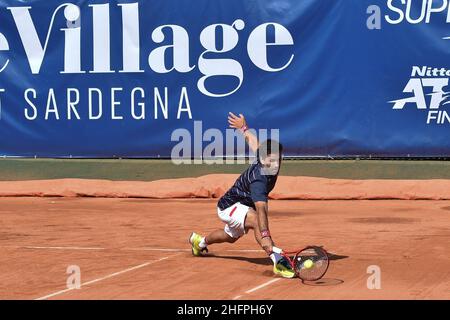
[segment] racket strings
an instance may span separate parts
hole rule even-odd
[[[318,280],[323,277],[326,272],[328,268],[329,263],[328,256],[324,250],[319,248],[308,248],[304,250],[297,253],[293,258],[295,272],[297,273],[298,277],[303,280],[310,281],[314,281]]]

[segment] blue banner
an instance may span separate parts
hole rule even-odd
[[[375,157],[450,156],[450,120],[449,105],[450,1],[446,0],[195,0],[76,0],[68,2],[53,0],[0,0],[0,155],[14,156],[64,157],[170,157],[186,132],[191,134],[190,143],[205,150],[211,142],[226,146],[227,112],[245,115],[249,126],[258,129],[277,129],[288,156],[371,156]],[[241,153],[224,147],[222,151],[215,150],[214,155]],[[199,156],[194,150],[190,156]]]

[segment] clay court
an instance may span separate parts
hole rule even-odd
[[[310,244],[321,245],[329,251],[331,261],[328,273],[318,282],[303,284],[297,279],[276,278],[271,272],[271,262],[255,243],[251,234],[233,244],[211,246],[208,257],[192,258],[187,239],[192,230],[205,233],[222,226],[216,215],[216,199],[170,199],[59,197],[2,197],[0,201],[1,226],[0,237],[0,298],[5,299],[450,299],[450,259],[447,251],[450,246],[450,231],[449,227],[450,201],[396,200],[276,200],[270,202],[270,222],[276,245],[288,249]],[[367,267],[378,265],[381,271],[381,289],[369,290],[367,286]],[[66,269],[72,265],[81,267],[81,289],[68,289]]]

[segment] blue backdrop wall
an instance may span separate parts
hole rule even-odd
[[[288,156],[450,156],[450,117],[447,111],[450,41],[449,1],[353,0],[162,0],[118,1],[78,0],[67,2],[52,0],[0,0],[0,155],[14,156],[137,157],[169,156],[177,141],[176,129],[186,129],[194,135],[194,123],[201,124],[202,133],[214,127],[225,134],[227,112],[244,113],[250,126],[257,129],[277,129]],[[202,135],[196,137],[204,147],[209,143]]]

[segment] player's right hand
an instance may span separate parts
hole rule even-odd
[[[244,116],[241,114],[239,114],[239,117],[234,114],[231,112],[229,112],[228,118],[228,122],[230,127],[236,129],[240,129],[246,125],[246,121]]]
[[[266,252],[267,254],[271,254],[273,251],[273,244],[274,246],[272,239],[270,237],[266,237],[266,238],[261,239],[261,245]]]

